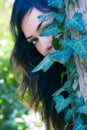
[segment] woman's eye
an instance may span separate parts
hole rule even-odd
[[[35,38],[30,41],[34,44],[32,45],[36,45],[38,41],[38,38]]]

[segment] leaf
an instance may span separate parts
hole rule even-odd
[[[69,97],[65,99],[63,99],[65,98],[61,95],[58,96],[54,96],[53,99],[55,101],[56,105],[55,107],[58,113],[59,113],[65,109],[71,102],[72,101],[72,97]]]
[[[40,70],[43,70],[44,72],[47,71],[54,62],[51,60],[50,59],[50,54],[47,54],[45,58],[34,68],[32,72],[36,72]]]
[[[67,42],[67,45],[74,50],[75,53],[84,58],[87,58],[87,34],[85,34],[81,36],[78,40],[74,39],[74,38]]]
[[[59,43],[60,39],[61,38],[57,38],[53,37],[52,42],[52,44],[56,51],[57,50],[61,48],[61,44]]]
[[[73,73],[77,72],[76,68],[74,63],[69,63],[71,64],[67,65],[67,73],[69,74],[70,73],[75,74]]]
[[[42,69],[44,72],[48,70],[50,66],[54,63],[54,61],[58,60],[59,62],[63,63],[67,62],[70,57],[72,54],[72,50],[68,48],[65,49],[67,50],[62,51],[58,51],[60,50],[47,54],[46,56],[33,70],[32,72],[36,72]]]
[[[58,95],[62,92],[64,91],[68,91],[70,93],[72,90],[72,85],[74,81],[74,77],[73,76],[65,82],[63,86],[54,93],[53,96],[57,96]]]
[[[77,82],[75,83],[74,83],[72,87],[74,91],[78,90],[79,86],[78,82]]]
[[[87,104],[86,104],[83,106],[78,107],[77,111],[78,113],[82,113],[87,115]]]
[[[64,118],[65,122],[69,122],[72,117],[75,113],[75,108],[71,109],[67,109],[65,112],[65,114]]]
[[[72,2],[76,2],[78,0],[71,0]]]
[[[74,122],[74,126],[73,130],[86,130],[87,128],[87,126],[85,125],[83,125],[83,120],[80,118],[76,119]]]
[[[68,43],[72,40],[74,39],[67,38],[67,39],[62,40],[61,38],[61,41],[60,41],[63,47],[67,47]]]
[[[54,52],[51,54],[51,58],[52,58],[63,64],[67,62],[71,56],[72,56],[73,52],[71,48],[68,47],[63,50],[62,51],[58,50]]]
[[[47,21],[52,18],[55,17],[56,13],[55,12],[52,12],[48,13],[38,16],[39,20],[42,21]]]
[[[61,23],[63,22],[66,14],[65,13],[65,12],[61,13],[56,14],[56,16],[55,17],[58,22]]]
[[[85,104],[84,99],[83,97],[77,97],[76,99],[75,97],[75,102],[77,106],[83,106]]]
[[[48,6],[60,8],[63,8],[65,5],[64,0],[48,0]]]
[[[82,14],[80,13],[75,13],[73,17],[71,18],[73,19],[67,19],[65,23],[65,27],[71,27],[75,29],[84,33],[85,31],[86,33],[86,30],[84,22],[82,18]]]
[[[53,23],[49,25],[49,26],[44,29],[43,30],[40,34],[40,36],[50,36],[51,35],[55,37],[57,35],[63,32],[62,31],[62,30],[58,28],[57,23],[53,22]]]

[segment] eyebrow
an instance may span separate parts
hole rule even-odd
[[[38,31],[42,25],[44,21],[45,20],[41,21],[37,27],[36,31]],[[31,38],[32,36],[33,35],[26,37],[27,40]]]
[[[38,25],[36,30],[38,31],[42,25],[44,21],[45,20],[41,21],[39,25]]]

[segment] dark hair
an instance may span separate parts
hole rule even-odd
[[[64,130],[64,119],[63,112],[62,112],[59,114],[57,114],[55,107],[55,105],[52,98],[52,94],[63,85],[63,84],[66,80],[66,75],[64,78],[61,84],[61,73],[65,71],[65,67],[61,64],[59,63],[55,63],[51,66],[49,70],[45,72],[41,71],[34,73],[31,72],[35,65],[36,66],[43,58],[43,57],[36,49],[33,45],[34,44],[29,44],[25,38],[25,37],[21,29],[21,27],[22,21],[26,13],[34,7],[40,10],[41,11],[46,12],[53,11],[57,11],[57,9],[56,8],[48,7],[48,5],[47,0],[15,0],[13,7],[12,14],[10,22],[11,30],[14,38],[15,44],[13,49],[12,52],[10,60],[11,66],[15,64],[19,70],[23,77],[22,76],[22,81],[19,93],[23,99],[25,92],[28,91],[29,95],[29,100],[31,108],[33,108],[41,113],[43,120],[45,121],[47,130],[50,130],[50,121],[53,126],[55,130]]]

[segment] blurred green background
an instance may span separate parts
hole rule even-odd
[[[0,0],[0,130],[45,130],[44,125],[40,119],[40,117],[38,113],[34,114],[34,112],[29,110],[24,106],[22,105],[18,99],[17,92],[18,84],[14,78],[13,73],[12,75],[11,70],[9,64],[9,60],[11,52],[12,49],[14,44],[11,37],[9,24],[13,0]]]
[[[27,128],[27,124],[25,123],[23,118],[23,114],[27,114],[28,112],[28,111],[18,100],[17,94],[16,93],[18,84],[17,83],[14,78],[14,77],[11,72],[9,65],[9,60],[11,51],[13,44],[10,32],[9,25],[10,16],[12,5],[12,0],[0,0],[0,130],[25,130]]]

